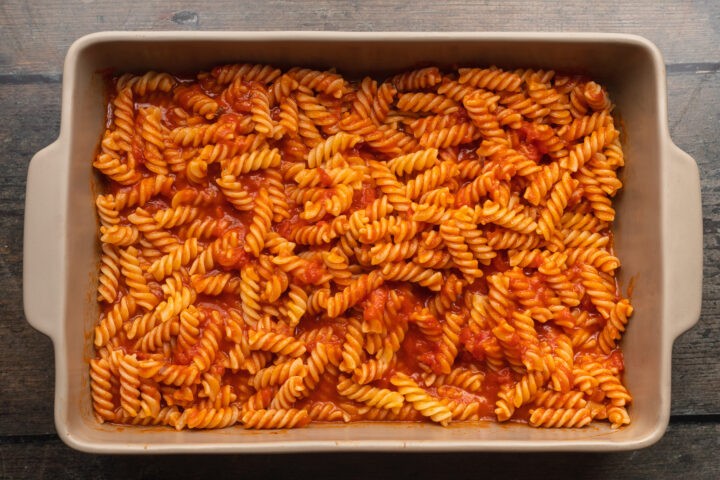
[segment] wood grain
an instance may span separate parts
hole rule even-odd
[[[702,314],[699,322],[694,328],[679,338],[673,349],[672,392],[672,414],[720,414],[720,359],[720,325],[717,321],[720,316],[720,165],[720,140],[717,133],[720,122],[720,71],[704,73],[669,73],[668,78],[668,103],[670,131],[674,142],[694,158],[700,168],[704,221],[704,277]]]
[[[647,0],[634,2],[533,2],[526,0],[507,0],[499,3],[437,0],[417,2],[396,2],[384,0],[315,0],[297,1],[269,0],[261,2],[218,0],[212,2],[172,1],[157,2],[132,1],[122,5],[114,0],[93,1],[89,0],[6,0],[0,4],[0,23],[3,27],[3,41],[0,45],[0,70],[11,75],[58,75],[62,70],[62,61],[69,45],[81,35],[102,30],[273,30],[428,31],[598,31],[632,33],[646,36],[660,47],[667,63],[720,63],[720,32],[717,24],[720,13],[720,2],[704,0],[677,2]]]
[[[49,340],[31,328],[24,319],[21,299],[23,206],[27,165],[33,154],[55,139],[59,130],[60,83],[41,83],[29,85],[0,85],[0,111],[6,112],[7,119],[6,129],[0,132],[0,145],[7,146],[0,151],[0,163],[5,166],[6,175],[1,178],[0,205],[0,250],[3,254],[0,283],[8,294],[0,297],[0,307],[6,316],[0,327],[0,343],[6,347],[0,354],[0,384],[9,386],[0,390],[0,434],[45,434],[54,432],[52,418],[53,386],[53,357]],[[703,313],[698,325],[679,339],[674,348],[672,402],[672,415],[720,415],[720,325],[714,320],[720,316],[720,249],[718,226],[720,222],[720,175],[717,154],[720,149],[720,139],[715,133],[716,105],[720,104],[720,72],[705,73],[681,72],[669,74],[669,117],[674,141],[695,158],[701,168],[705,217],[705,280]]]
[[[28,164],[33,154],[56,138],[59,132],[60,114],[60,84],[42,85],[0,85],[0,107],[5,119],[0,132],[0,163],[4,172],[0,177],[0,271],[0,310],[2,317],[0,324],[0,436],[21,433],[49,433],[54,431],[53,412],[54,361],[52,343],[49,338],[36,331],[25,321],[22,300],[22,252],[25,188]]]
[[[18,479],[26,478],[121,479],[146,479],[169,478],[177,479],[224,478],[230,472],[242,479],[319,478],[341,478],[345,480],[375,478],[412,479],[426,478],[441,479],[492,479],[585,478],[642,479],[675,478],[712,479],[720,468],[720,458],[716,453],[719,446],[720,425],[691,422],[672,423],[668,432],[658,444],[641,451],[604,454],[571,454],[553,453],[506,454],[490,453],[404,454],[340,453],[332,454],[296,454],[279,456],[261,455],[175,456],[124,456],[90,455],[70,450],[55,435],[39,438],[17,437],[13,443],[0,443],[0,457],[4,460],[0,469],[0,477]]]
[[[238,472],[247,478],[334,476],[365,478],[382,471],[384,477],[427,478],[470,477],[537,478],[540,471],[551,477],[569,476],[584,478],[717,478],[720,462],[716,452],[720,446],[720,269],[720,47],[720,2],[710,0],[670,1],[540,2],[513,0],[492,3],[467,0],[434,0],[418,2],[371,0],[244,1],[218,0],[213,2],[114,0],[3,0],[0,5],[0,150],[0,312],[0,478],[196,478]],[[28,163],[33,154],[56,138],[59,129],[61,72],[65,53],[74,39],[97,30],[193,30],[508,31],[598,31],[642,34],[658,45],[668,66],[669,123],[673,140],[698,161],[702,177],[705,248],[703,307],[699,324],[675,342],[673,360],[672,422],[666,435],[657,445],[638,452],[599,455],[525,454],[519,462],[517,455],[459,454],[434,455],[360,454],[264,456],[186,456],[130,457],[92,456],[70,450],[54,435],[53,410],[54,361],[51,341],[26,323],[22,307],[22,242],[25,183]]]

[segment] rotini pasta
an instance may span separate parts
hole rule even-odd
[[[632,397],[621,380],[624,366],[619,343],[634,309],[614,279],[620,264],[612,243],[613,198],[622,186],[617,171],[625,161],[607,90],[591,80],[526,69],[464,68],[446,73],[434,66],[400,73],[382,82],[369,78],[349,82],[336,72],[299,68],[284,71],[267,65],[230,64],[187,78],[164,73],[126,74],[111,80],[107,122],[93,163],[110,187],[96,198],[101,250],[97,295],[101,313],[94,331],[95,357],[88,362],[92,403],[97,421],[162,426],[179,429],[304,427],[311,422],[430,421],[443,425],[481,420],[520,421],[535,427],[581,427],[594,420],[607,420],[615,429],[629,424]]]

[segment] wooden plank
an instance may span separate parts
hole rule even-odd
[[[673,414],[719,413],[720,401],[720,335],[720,326],[716,320],[720,313],[720,223],[720,142],[717,137],[717,128],[720,121],[717,105],[720,105],[720,73],[714,72],[690,74],[672,73],[668,75],[669,123],[672,137],[676,144],[691,155],[699,165],[703,197],[704,231],[704,280],[702,316],[697,326],[682,336],[676,343],[673,350],[672,394]]]
[[[60,114],[60,84],[42,84],[38,85],[0,85],[0,109],[5,115],[3,127],[0,131],[0,164],[4,168],[0,179],[0,270],[0,311],[3,317],[0,323],[0,429],[0,436],[15,433],[53,433],[53,403],[54,363],[52,343],[49,338],[36,331],[25,321],[22,300],[22,253],[25,188],[28,163],[34,153],[54,140],[59,132]]]
[[[0,163],[5,169],[0,181],[0,242],[1,264],[0,287],[5,294],[0,296],[0,307],[5,314],[0,330],[0,386],[0,435],[23,434],[45,434],[53,432],[52,410],[54,378],[52,348],[48,339],[31,328],[24,319],[21,293],[24,190],[28,162],[34,153],[54,140],[59,129],[60,107],[60,83],[28,85],[0,85],[0,110],[5,113],[5,128],[0,131]],[[720,314],[720,244],[718,234],[720,219],[720,163],[713,152],[720,152],[720,139],[716,134],[716,105],[720,104],[720,72],[708,73],[680,72],[669,75],[669,115],[674,141],[697,159],[703,173],[705,219],[705,287],[702,319],[697,327],[681,337],[674,349],[672,413],[676,415],[697,415],[720,414],[720,335],[720,324],[714,321]]]
[[[1,41],[0,46],[0,72],[9,75],[43,75],[56,76],[61,73],[64,55],[72,41],[87,33],[106,30],[267,30],[433,31],[602,31],[640,34],[655,42],[664,54],[667,63],[716,63],[720,61],[720,33],[717,22],[720,12],[720,2],[701,0],[674,2],[647,0],[632,2],[617,0],[593,3],[591,9],[585,2],[534,2],[530,0],[508,0],[499,4],[473,1],[437,0],[418,2],[395,2],[384,0],[326,0],[242,2],[223,0],[202,3],[182,1],[120,3],[112,0],[74,2],[70,4],[62,0],[5,0],[0,6]]]
[[[715,453],[720,445],[720,424],[682,423],[673,424],[658,444],[640,451],[604,454],[586,453],[582,454],[542,453],[516,454],[482,453],[408,454],[345,453],[327,454],[258,455],[178,456],[124,456],[90,455],[74,451],[63,445],[55,435],[42,438],[17,438],[10,442],[0,443],[0,477],[13,479],[32,478],[116,479],[137,478],[221,478],[232,471],[244,479],[303,478],[326,478],[361,479],[377,477],[379,471],[382,478],[510,478],[518,480],[544,478],[602,478],[629,479],[684,478],[715,478],[720,467],[720,457]]]

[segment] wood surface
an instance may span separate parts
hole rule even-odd
[[[153,480],[162,478],[203,480],[229,477],[239,479],[286,480],[328,478],[343,480],[363,479],[414,480],[429,478],[440,480],[501,478],[506,480],[575,479],[612,479],[655,480],[663,478],[680,479],[716,479],[718,468],[715,450],[719,448],[720,425],[701,422],[681,422],[672,424],[665,436],[652,448],[634,452],[565,454],[561,453],[467,453],[421,454],[396,453],[380,454],[357,453],[265,455],[228,455],[206,456],[189,455],[147,456],[125,456],[91,455],[70,450],[55,437],[17,438],[15,443],[0,443],[0,459],[13,459],[0,468],[0,478],[58,478],[118,480],[139,479]]]
[[[720,470],[720,322],[720,23],[720,2],[713,0],[674,2],[661,1],[547,2],[512,0],[488,4],[471,0],[397,2],[386,0],[244,1],[222,0],[208,2],[156,1],[41,1],[1,0],[0,5],[0,159],[0,329],[0,478],[160,478],[166,476],[193,478],[193,474],[233,472],[252,477],[267,468],[269,478],[295,472],[297,478],[352,471],[342,478],[368,477],[382,468],[387,477],[443,478],[442,472],[453,472],[453,476],[480,474],[488,478],[502,474],[511,478],[537,478],[537,471],[595,478],[718,478]],[[702,316],[698,325],[677,340],[673,352],[672,414],[670,428],[660,443],[643,451],[609,455],[525,454],[521,462],[515,455],[417,455],[411,456],[354,454],[286,456],[158,457],[154,458],[93,456],[71,451],[58,440],[53,425],[54,361],[51,340],[31,328],[24,319],[22,304],[22,234],[27,166],[32,155],[55,139],[59,131],[61,74],[64,55],[72,41],[87,33],[105,30],[341,30],[364,31],[398,30],[481,31],[598,31],[642,34],[657,44],[664,56],[668,71],[669,123],[673,141],[696,159],[701,171],[704,223],[704,283]]]

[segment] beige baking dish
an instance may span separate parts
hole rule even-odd
[[[58,140],[35,155],[29,167],[25,219],[24,258],[24,302],[29,323],[54,340],[56,369],[55,421],[58,434],[71,447],[85,451],[108,453],[172,452],[227,453],[364,450],[405,451],[536,451],[559,450],[609,451],[642,448],[658,440],[665,431],[670,413],[671,355],[673,340],[697,321],[700,313],[702,273],[702,231],[699,175],[695,161],[672,143],[668,132],[664,65],[657,47],[641,37],[615,34],[475,33],[219,32],[111,32],[88,35],[75,42],[68,52],[64,66],[61,131]],[[458,425],[447,428],[431,425],[385,424],[324,425],[289,431],[250,432],[239,427],[219,431],[177,432],[164,428],[98,425],[92,416],[87,361],[92,354],[91,331],[96,318],[95,292],[99,254],[93,197],[94,177],[90,162],[104,124],[103,85],[98,72],[112,66],[118,71],[194,71],[233,61],[269,63],[284,67],[295,65],[336,68],[349,78],[367,73],[379,75],[424,63],[539,67],[587,74],[608,86],[626,127],[626,187],[617,200],[616,247],[623,264],[621,280],[626,286],[634,276],[633,303],[637,309],[623,342],[627,367],[626,382],[635,399],[631,411],[632,425],[616,432],[603,425],[574,430],[533,429],[523,425]]]

